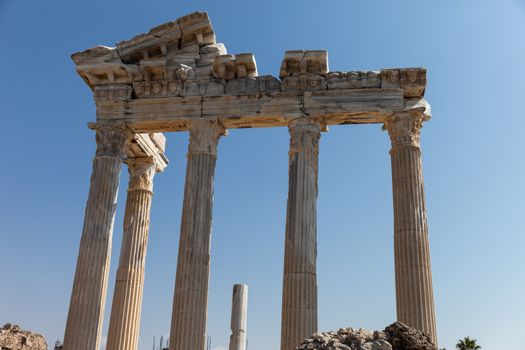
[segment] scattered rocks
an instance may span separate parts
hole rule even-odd
[[[41,335],[26,331],[21,330],[19,326],[6,323],[0,331],[0,349],[13,350],[48,350],[48,347],[45,338]]]
[[[295,350],[436,350],[429,335],[409,327],[399,322],[395,322],[387,327],[382,331],[370,331],[362,329],[342,328],[337,331],[323,332],[316,332],[311,337],[304,340],[303,343]]]

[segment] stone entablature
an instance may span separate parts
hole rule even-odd
[[[115,47],[99,46],[72,55],[77,71],[94,92],[97,109],[97,122],[123,122],[137,132],[186,131],[191,119],[202,118],[219,121],[226,128],[287,126],[289,120],[304,116],[320,119],[327,125],[362,123],[382,123],[393,114],[416,108],[430,118],[430,109],[424,98],[426,83],[426,68],[403,68],[366,71],[330,72],[328,68],[328,53],[323,50],[295,50],[286,52],[279,72],[280,80],[269,75],[259,76],[253,53],[228,54],[224,45],[217,42],[207,13],[197,12],[152,29],[147,33],[119,43]]]

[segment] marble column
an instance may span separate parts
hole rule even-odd
[[[428,232],[425,201],[420,142],[420,130],[425,117],[419,112],[396,114],[385,122],[385,129],[389,132],[392,147],[390,151],[392,167],[394,223],[395,272],[397,315],[398,321],[430,334],[436,345],[436,331]]]
[[[107,289],[112,237],[120,174],[126,143],[130,135],[125,127],[107,126],[98,126],[96,130],[97,149],[93,165],[89,194],[86,207],[84,223],[69,309],[63,345],[64,350],[98,350],[100,341]]]
[[[217,156],[217,147],[220,136],[225,134],[224,128],[216,122],[203,120],[191,121],[189,128],[190,139],[187,157],[187,164],[177,266],[169,349],[174,350],[204,350],[205,344],[207,313],[208,285],[210,264],[210,253],[214,173]]]
[[[319,123],[307,118],[299,118],[289,124],[290,140],[289,163],[289,187],[287,207],[285,249],[282,304],[281,345],[281,350],[292,350],[299,346],[303,339],[317,331],[317,288],[316,269],[317,247],[317,211],[318,149],[321,127]]]
[[[140,157],[126,159],[129,173],[129,182],[124,220],[124,228],[119,263],[117,273],[110,319],[106,350],[137,350],[138,344],[142,299],[143,294],[145,262],[150,220],[150,211],[153,192],[153,179],[156,169],[156,164],[153,157]]]
[[[247,340],[246,336],[247,320],[248,294],[248,286],[244,284],[235,284],[233,288],[232,304],[231,327],[231,331],[232,333],[230,337],[229,350],[246,350],[246,344]]]

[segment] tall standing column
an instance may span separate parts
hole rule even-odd
[[[248,286],[244,284],[235,284],[233,288],[232,304],[231,327],[231,332],[229,350],[246,350],[246,346],[247,340],[246,336],[247,320],[248,294]]]
[[[124,231],[116,280],[106,348],[108,350],[137,350],[138,344],[142,299],[143,294],[145,262],[150,219],[150,213],[154,175],[156,170],[156,164],[153,157],[140,157],[126,159],[129,173],[129,183],[124,221]]]
[[[94,160],[88,199],[85,212],[85,216],[70,304],[63,345],[64,350],[98,350],[100,341],[107,289],[112,236],[121,167],[124,156],[125,145],[129,135],[125,127],[105,126],[99,126],[96,130],[97,150]]]
[[[282,305],[281,343],[281,350],[292,350],[299,346],[303,339],[309,336],[317,330],[317,286],[316,273],[317,243],[317,209],[318,149],[321,127],[318,123],[306,118],[300,118],[292,122],[289,127],[290,135],[289,168],[289,188],[287,210]]]
[[[183,206],[175,287],[169,350],[204,350],[205,344],[209,271],[210,267],[210,250],[212,215],[213,187],[214,173],[217,155],[217,146],[220,136],[225,134],[225,130],[216,122],[201,120],[191,122],[189,129],[190,139],[187,157],[187,165]]]
[[[436,331],[428,232],[425,201],[420,142],[420,131],[423,121],[423,115],[416,113],[403,113],[395,115],[385,122],[385,127],[389,132],[392,146],[390,151],[392,167],[394,219],[395,275],[396,285],[397,317],[399,321],[422,331],[429,333],[437,346]]]

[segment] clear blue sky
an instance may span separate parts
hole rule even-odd
[[[95,146],[94,135],[85,125],[96,118],[90,90],[76,74],[70,54],[98,44],[109,45],[196,10],[209,12],[219,42],[224,42],[230,53],[255,52],[260,74],[277,74],[285,49],[328,49],[330,70],[361,70],[424,65],[429,70],[427,96],[435,116],[423,127],[422,142],[439,339],[441,347],[453,349],[456,339],[469,335],[478,339],[484,349],[525,350],[525,222],[525,133],[525,41],[525,0],[358,1],[156,1],[44,1],[0,0],[0,67],[0,103],[2,159],[0,209],[0,254],[2,265],[0,288],[0,322],[17,322],[24,328],[44,333],[50,344],[63,337]],[[334,127],[322,136],[319,167],[318,238],[319,324],[321,331],[347,326],[381,329],[395,319],[393,253],[393,220],[388,136],[379,125]],[[232,283],[249,283],[249,350],[278,349],[287,175],[288,132],[284,129],[233,130],[220,143],[216,177],[208,331],[215,349],[227,348]],[[187,145],[187,134],[168,134],[169,167],[156,177],[142,318],[140,350],[150,350],[153,335],[168,334],[176,264]],[[104,336],[106,332],[121,236],[127,174],[123,171],[115,228],[111,273]]]

